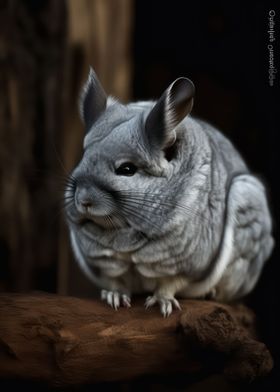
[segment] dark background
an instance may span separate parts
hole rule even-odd
[[[280,307],[278,258],[279,254],[278,236],[279,232],[278,150],[280,59],[280,12],[275,2],[209,1],[160,0],[104,1],[108,19],[101,21],[96,1],[86,3],[93,18],[88,27],[92,38],[87,42],[71,41],[71,17],[79,18],[73,1],[39,0],[7,1],[0,1],[0,230],[0,291],[17,291],[42,290],[74,295],[92,295],[92,287],[84,278],[75,264],[69,247],[68,236],[61,212],[61,191],[65,177],[79,159],[83,134],[77,108],[77,98],[90,64],[94,66],[107,91],[122,95],[122,100],[157,98],[173,80],[182,75],[192,79],[197,89],[193,114],[210,122],[227,134],[243,155],[252,171],[260,176],[267,186],[274,223],[276,246],[253,293],[244,300],[256,313],[262,338],[272,352],[276,366],[263,388],[272,390],[279,368],[279,334],[278,311]],[[276,10],[275,23],[275,65],[278,70],[274,86],[270,87],[268,81],[268,13],[270,9]],[[121,78],[111,77],[117,67],[116,60],[129,57],[129,65],[125,67],[126,84],[114,90],[112,82]],[[108,32],[107,50],[110,54],[102,64],[98,48],[98,39],[105,25]],[[120,30],[123,14],[131,27],[120,39],[121,43],[113,40]],[[118,51],[125,37],[129,38],[128,51]],[[85,16],[81,16],[80,26],[84,23]]]

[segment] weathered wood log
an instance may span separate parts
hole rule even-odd
[[[193,374],[205,371],[222,372],[231,379],[240,380],[252,380],[269,372],[273,365],[271,356],[265,345],[257,340],[254,328],[255,322],[253,313],[243,305],[228,306],[209,301],[181,300],[182,312],[177,311],[165,320],[156,307],[145,311],[142,298],[138,298],[130,309],[121,308],[116,312],[100,301],[36,293],[31,295],[7,294],[0,295],[0,379],[40,380],[51,386],[74,386],[105,381],[130,380],[138,376],[157,374]]]

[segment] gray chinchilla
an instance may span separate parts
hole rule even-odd
[[[151,101],[123,104],[106,95],[92,68],[80,98],[80,113],[85,125],[84,152],[80,162],[69,177],[65,195],[67,201],[66,214],[73,250],[79,265],[92,282],[101,288],[101,298],[116,309],[120,306],[130,306],[132,293],[151,293],[145,302],[147,308],[158,302],[163,316],[169,316],[173,309],[181,309],[176,296],[183,298],[197,298],[209,295],[219,301],[229,301],[245,295],[253,289],[259,277],[264,264],[273,249],[272,226],[264,186],[259,179],[252,175],[239,154],[229,140],[209,124],[189,116],[192,108],[195,89],[193,83],[187,78],[179,78],[170,85],[156,103]]]

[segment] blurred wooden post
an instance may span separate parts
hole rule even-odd
[[[90,64],[95,70],[107,93],[117,96],[121,100],[126,101],[130,98],[131,76],[131,59],[130,54],[132,15],[133,0],[68,0],[68,61],[66,71],[67,80],[65,93],[65,125],[62,140],[62,151],[63,161],[67,171],[71,171],[79,159],[81,152],[83,133],[82,123],[79,118],[78,109],[78,98],[81,86],[86,79]],[[58,274],[58,293],[63,294],[69,294],[69,279],[71,279],[71,272],[69,262],[73,257],[69,249],[68,234],[62,222],[61,229]],[[79,288],[87,286],[87,281],[80,275],[75,273],[75,294],[79,294]]]
[[[53,271],[57,255],[59,221],[55,218],[58,211],[56,185],[53,180],[58,171],[59,165],[54,149],[55,144],[59,147],[59,136],[62,126],[62,109],[63,73],[65,54],[65,32],[66,10],[64,1],[48,0],[41,2],[25,2],[13,0],[5,0],[1,2],[0,23],[0,198],[0,252],[1,264],[6,266],[2,278],[0,273],[0,283],[3,287],[21,291],[29,290],[32,286],[51,289],[55,286],[55,274],[46,276],[45,272]]]

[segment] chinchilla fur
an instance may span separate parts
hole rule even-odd
[[[101,288],[101,298],[115,308],[131,305],[131,296],[135,293],[149,293],[146,302],[146,308],[158,302],[163,316],[169,316],[173,309],[180,308],[177,298],[203,298],[208,295],[219,301],[228,301],[244,296],[253,289],[273,248],[272,227],[265,188],[261,181],[251,173],[243,160],[230,141],[221,133],[210,125],[189,115],[193,106],[194,85],[188,78],[180,78],[174,81],[157,101],[138,102],[125,105],[106,95],[94,71],[90,69],[89,77],[82,91],[80,102],[80,114],[85,125],[84,152],[80,162],[69,177],[65,193],[67,222],[69,226],[71,242],[76,259],[82,269],[92,282]]]

